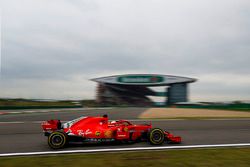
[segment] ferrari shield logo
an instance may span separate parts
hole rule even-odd
[[[100,136],[101,132],[100,134],[100,131],[96,131],[95,134],[96,136]]]

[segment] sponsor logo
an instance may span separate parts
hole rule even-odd
[[[88,128],[85,132],[86,135],[91,134],[93,133],[91,132]]]
[[[78,135],[80,136],[84,136],[89,134],[93,134],[92,133],[88,128],[85,132],[82,130],[77,130]]]
[[[104,136],[107,138],[111,138],[112,136],[112,131],[111,130],[107,130],[106,132],[105,130]]]
[[[125,126],[124,131],[127,132],[128,130],[127,126],[126,128]]]
[[[140,76],[132,75],[133,76],[129,75],[127,76],[122,76],[117,78],[117,82],[124,83],[157,83],[165,81],[163,80],[165,79],[161,76],[146,75],[144,76],[138,75]]]
[[[109,142],[114,141],[116,140],[112,138],[108,139],[103,138],[99,139],[93,138],[89,138],[84,141],[91,142]]]
[[[123,134],[119,134],[121,135],[118,135],[118,137],[125,137],[127,136]]]
[[[84,136],[84,134],[83,130],[77,130],[79,136]]]

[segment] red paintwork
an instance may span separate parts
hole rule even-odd
[[[135,141],[139,139],[143,140],[147,138],[147,133],[152,129],[152,125],[150,124],[139,125],[135,125],[130,122],[126,120],[112,121],[108,121],[108,117],[80,117],[80,118],[73,120],[63,124],[61,131],[63,131],[69,136],[75,136],[80,137],[83,139],[112,139],[120,141]],[[61,122],[58,120],[50,120],[42,123],[42,127],[44,132],[48,135],[54,131],[59,130],[58,125]],[[165,138],[168,142],[173,143],[180,143],[182,138],[178,136],[176,138],[171,134],[165,130]]]

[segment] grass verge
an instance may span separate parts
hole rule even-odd
[[[56,101],[39,101],[27,99],[0,99],[0,110],[17,109],[42,109],[59,108],[73,108],[82,107],[82,104],[79,102],[76,103],[75,101],[66,100]]]
[[[250,166],[250,148],[221,148],[217,149],[202,149],[180,150],[149,151],[139,152],[108,153],[89,154],[59,155],[48,156],[8,157],[4,157],[0,158],[0,166],[3,167],[7,166],[10,167],[17,167],[36,166],[40,167],[49,166],[57,166],[64,167],[68,166],[72,167],[93,166],[101,167],[106,166],[118,166],[116,167],[129,166],[143,167],[148,166],[152,167],[161,166],[179,166],[181,167],[186,166],[199,167],[201,166],[212,167],[216,166],[225,167],[235,166],[240,167]]]

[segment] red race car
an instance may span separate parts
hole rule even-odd
[[[61,124],[60,120],[51,120],[43,122],[42,126],[45,136],[48,136],[48,144],[51,148],[56,149],[63,148],[67,143],[77,141],[90,143],[109,142],[117,141],[124,142],[149,141],[148,142],[153,145],[161,145],[165,141],[169,143],[180,143],[182,138],[178,136],[174,136],[168,132],[164,131],[159,128],[152,128],[152,124],[135,125],[128,121],[127,120],[109,121],[107,115],[102,116],[104,117],[81,117],[65,123]]]

